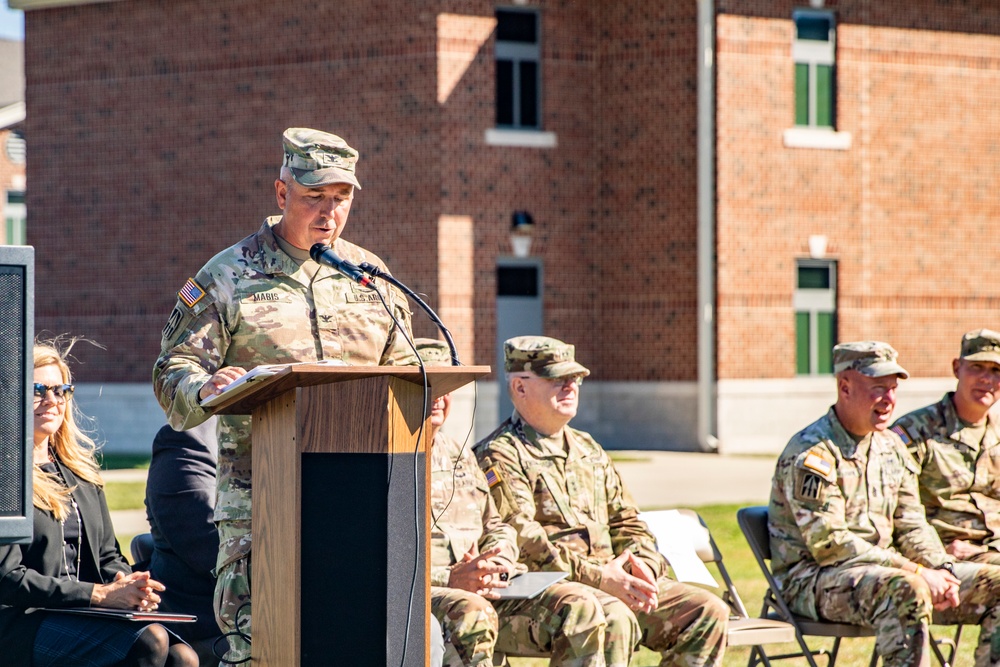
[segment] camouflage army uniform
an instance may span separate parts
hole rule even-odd
[[[928,587],[920,575],[900,569],[911,562],[933,568],[952,561],[933,528],[927,522],[918,496],[916,465],[894,433],[878,430],[855,442],[832,410],[793,437],[780,455],[773,480],[769,510],[770,541],[773,572],[791,609],[803,616],[875,627],[877,649],[886,666],[929,664],[928,624],[981,623],[980,643],[976,651],[976,665],[1000,665],[1000,567],[967,563],[954,564],[955,574],[961,580],[960,607],[940,612],[933,611]]]
[[[337,359],[353,365],[376,364],[415,364],[417,359],[375,295],[332,269],[307,260],[301,265],[281,249],[272,230],[281,217],[268,218],[257,232],[215,256],[185,285],[163,331],[161,352],[153,371],[154,390],[171,426],[179,430],[193,427],[211,416],[199,403],[199,390],[215,371],[228,365],[250,369],[264,363],[285,363]],[[227,415],[219,417],[218,491],[215,518],[220,530],[220,552],[217,564],[217,612],[222,629],[231,630],[236,609],[249,598],[251,495],[251,433],[249,416]],[[339,238],[332,247],[342,257],[357,264],[364,260],[383,267],[381,260],[355,245]],[[395,289],[381,289],[401,326],[408,328],[410,317],[403,297]],[[249,612],[241,625],[249,629]]]
[[[912,412],[900,418],[892,428],[908,447],[919,467],[920,496],[929,522],[936,530],[946,546],[956,540],[963,540],[982,548],[983,552],[969,560],[1000,564],[1000,425],[994,415],[989,415],[984,429],[967,426],[957,415],[953,400],[954,392],[949,392],[937,403]]]
[[[604,665],[604,636],[606,625],[603,611],[592,589],[581,584],[560,582],[551,586],[534,599],[490,601],[472,592],[447,587],[451,567],[475,546],[480,553],[497,546],[503,548],[498,559],[509,562],[513,571],[525,571],[524,566],[517,564],[516,534],[513,528],[502,522],[471,448],[465,447],[439,431],[435,438],[431,455],[432,469],[431,505],[432,509],[431,556],[432,611],[443,625],[446,643],[446,666],[469,665],[491,667],[495,641],[498,650],[516,655],[528,651],[551,652],[550,665],[597,667]]]
[[[518,531],[521,560],[532,570],[568,571],[570,579],[598,589],[601,584],[602,566],[629,549],[652,569],[659,589],[659,606],[652,614],[634,613],[619,599],[602,591],[596,591],[607,618],[606,654],[608,666],[627,667],[633,650],[639,643],[662,654],[662,665],[695,666],[722,665],[729,611],[719,597],[695,587],[676,582],[667,575],[667,565],[646,525],[638,519],[639,509],[629,495],[606,452],[588,434],[565,426],[560,437],[542,437],[516,413],[474,448],[480,463],[490,481],[491,491],[504,519]]]

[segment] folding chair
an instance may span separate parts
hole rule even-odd
[[[767,656],[762,647],[755,647],[751,653],[748,667],[761,663],[768,664],[768,660],[779,660],[789,658],[804,657],[811,667],[818,667],[814,656],[823,655],[827,658],[827,667],[833,667],[836,662],[841,640],[846,637],[875,637],[874,629],[869,627],[823,621],[816,621],[792,613],[781,595],[780,589],[770,570],[769,562],[771,558],[769,534],[767,524],[767,506],[756,506],[738,509],[737,521],[768,584],[768,589],[764,597],[761,617],[783,620],[791,624],[802,652]],[[805,636],[825,637],[834,639],[831,649],[812,650],[805,641]],[[878,654],[873,650],[869,666],[874,667],[878,662]]]
[[[841,637],[875,637],[874,629],[868,627],[813,620],[793,614],[781,595],[779,587],[770,570],[769,563],[771,557],[766,506],[740,508],[737,513],[738,523],[767,581],[768,589],[765,595],[761,616],[785,620],[795,626],[795,636],[803,652],[769,657],[773,660],[795,657],[805,657],[812,667],[816,667],[814,655],[826,655],[828,667],[835,665]],[[957,626],[954,638],[937,639],[931,634],[929,645],[941,667],[951,667],[957,651],[957,646],[961,636],[961,626]],[[803,636],[834,637],[834,643],[830,650],[810,650]],[[768,663],[762,647],[756,647],[752,653],[748,667],[753,667],[759,662]],[[874,648],[869,667],[874,667],[880,658]],[[947,656],[940,650],[942,645],[947,647]]]
[[[727,645],[732,646],[753,646],[755,653],[760,645],[771,643],[785,643],[795,641],[795,629],[790,623],[777,619],[750,617],[723,562],[723,558],[705,522],[695,511],[688,509],[681,509],[677,511],[693,520],[703,529],[702,539],[696,541],[694,545],[697,553],[703,562],[715,564],[726,588],[721,598],[730,606],[731,614],[727,636]],[[761,650],[762,662],[768,667],[770,663],[765,654]]]
[[[133,562],[137,566],[142,564],[148,568],[148,563],[152,556],[154,548],[151,533],[139,533],[134,536],[130,544],[130,551]]]

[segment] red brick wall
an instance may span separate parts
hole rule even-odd
[[[696,3],[681,2],[602,3],[601,25],[595,27],[602,48],[599,72],[603,122],[594,130],[601,139],[601,172],[593,202],[600,246],[595,260],[602,282],[597,317],[600,334],[599,346],[611,380],[693,381],[697,376],[697,261],[697,42]]]
[[[558,135],[556,149],[487,147],[482,134],[493,125],[493,38],[482,34],[482,21],[492,20],[495,4],[484,2],[413,3],[228,0],[131,1],[29,11],[26,21],[30,144],[29,241],[38,248],[38,326],[88,336],[109,350],[81,350],[80,381],[147,381],[158,348],[159,334],[180,284],[216,252],[256,229],[264,215],[276,213],[271,187],[280,159],[279,132],[292,125],[312,126],[340,133],[361,152],[359,193],[345,236],[381,254],[397,275],[439,307],[439,263],[445,280],[453,243],[458,257],[470,240],[437,238],[440,220],[473,220],[474,287],[445,289],[472,363],[493,363],[496,257],[509,254],[510,215],[520,208],[531,212],[538,227],[532,254],[544,258],[545,332],[572,342],[599,379],[694,379],[695,41],[693,7],[676,3],[543,3],[543,128]],[[467,63],[454,86],[443,95],[437,72],[439,53],[451,50]],[[416,313],[417,334],[433,334],[431,326]]]
[[[542,16],[544,130],[557,134],[556,149],[515,148],[483,146],[483,132],[493,126],[493,39],[481,47],[460,83],[444,104],[442,131],[446,157],[442,164],[443,208],[448,214],[471,215],[475,221],[475,350],[478,363],[493,363],[495,267],[497,255],[509,255],[510,214],[516,209],[530,210],[536,224],[532,253],[544,260],[544,326],[547,334],[576,343],[578,357],[591,367],[597,378],[608,380],[689,380],[695,377],[695,159],[695,35],[692,8],[639,2],[558,4],[541,2]],[[492,18],[494,4],[469,2],[448,7],[455,13]]]
[[[987,270],[1000,256],[992,230],[999,215],[1000,162],[1000,6],[987,0],[942,6],[935,2],[826,2],[837,11],[838,129],[853,135],[848,151],[783,148],[782,133],[793,121],[792,2],[721,2],[718,35],[718,372],[720,378],[791,377],[795,372],[792,300],[796,258],[808,257],[807,236],[824,233],[830,240],[828,256],[838,260],[839,340],[884,339],[900,350],[902,363],[917,376],[945,376],[962,332],[982,326],[999,327],[1000,290]]]
[[[29,242],[37,247],[38,328],[89,336],[109,350],[81,350],[80,381],[147,381],[174,291],[212,255],[257,228],[263,216],[277,212],[272,193],[283,128],[300,124],[338,132],[361,151],[361,190],[345,235],[384,257],[396,275],[453,318],[466,363],[493,363],[496,259],[507,254],[511,211],[528,209],[537,223],[533,253],[544,261],[545,333],[573,341],[598,380],[692,381],[696,376],[696,3],[541,2],[543,25],[543,123],[559,141],[555,149],[488,147],[482,136],[493,124],[493,4],[476,0],[424,3],[227,0],[133,0],[27,12],[26,27]],[[721,0],[718,33],[718,377],[791,377],[794,373],[792,304],[795,258],[807,256],[807,236],[825,233],[840,264],[839,338],[888,338],[916,374],[940,375],[961,331],[985,324],[999,296],[985,268],[996,259],[988,225],[997,217],[999,7],[987,0],[943,8],[934,1],[826,2],[838,11],[839,127],[854,137],[850,151],[785,149],[781,136],[792,120],[791,2]],[[432,336],[432,327],[418,312],[415,332]]]
[[[216,252],[257,229],[265,216],[277,213],[272,187],[281,161],[280,133],[288,126],[312,126],[339,133],[362,153],[358,175],[362,183],[345,236],[375,251],[416,290],[434,293],[436,242],[433,232],[441,205],[439,123],[436,105],[434,15],[405,3],[369,2],[342,3],[187,0],[168,2],[139,0],[28,12],[26,22],[29,159],[29,242],[37,247],[37,328],[85,335],[108,347],[108,352],[80,349],[82,381],[148,381],[159,346],[159,334],[180,285]]]

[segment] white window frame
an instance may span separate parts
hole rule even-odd
[[[795,288],[793,294],[793,310],[796,315],[803,312],[809,314],[809,376],[822,375],[818,371],[819,357],[818,334],[818,317],[820,313],[831,313],[836,319],[837,262],[832,260],[800,259],[795,262]],[[798,283],[799,269],[810,267],[828,269],[830,278],[830,288],[799,288]],[[796,339],[796,350],[799,343]],[[798,377],[806,377],[797,373]]]
[[[513,123],[509,125],[497,125],[496,128],[502,130],[531,131],[540,131],[542,127],[542,73],[541,50],[541,13],[537,10],[531,9],[502,7],[496,10],[501,11],[529,15],[533,15],[536,26],[536,41],[532,44],[521,42],[501,41],[498,36],[495,45],[495,61],[509,61],[514,62],[512,87],[513,115]],[[537,125],[526,126],[521,123],[521,85],[520,75],[521,69],[518,65],[523,62],[533,62],[536,67],[537,76],[536,85],[536,105]]]
[[[10,203],[11,194],[19,194],[23,199],[25,192],[21,190],[5,190],[3,204],[3,219],[4,223],[3,242],[8,245],[26,245],[26,229],[27,211],[25,203]]]
[[[783,132],[783,144],[789,148],[812,148],[832,150],[846,150],[851,147],[852,139],[850,132],[841,132],[836,129],[837,117],[836,99],[834,101],[832,125],[818,125],[817,116],[818,103],[817,66],[828,65],[833,68],[834,74],[832,96],[836,97],[836,46],[837,26],[835,12],[807,9],[795,9],[793,13],[793,35],[791,54],[794,65],[803,64],[807,66],[809,79],[807,108],[808,120],[806,125],[794,125]],[[801,17],[821,17],[830,21],[830,30],[827,41],[802,39],[798,38],[797,20]],[[793,102],[798,103],[797,97]]]

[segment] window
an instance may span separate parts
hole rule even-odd
[[[832,374],[832,349],[836,342],[836,263],[823,260],[799,260],[797,264],[797,280],[793,300],[795,315],[796,357],[796,374],[803,375]]]
[[[792,50],[795,72],[795,126],[806,127],[833,128],[835,123],[835,74],[836,32],[833,14],[829,12],[802,10],[796,10],[793,14],[795,33]]]
[[[26,160],[26,143],[22,134],[17,131],[12,131],[7,138],[5,146],[5,151],[8,159],[14,164],[25,164]]]
[[[496,127],[501,128],[528,129],[541,129],[540,95],[541,91],[540,42],[540,15],[535,11],[501,9],[496,11],[497,26],[495,55],[496,59]]]
[[[5,204],[3,211],[4,216],[4,232],[3,241],[8,245],[26,245],[26,216],[25,193],[21,191],[6,191]]]

